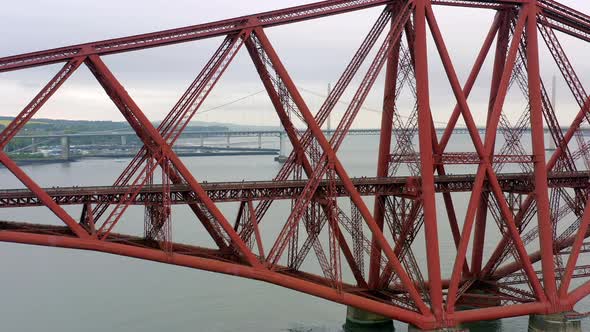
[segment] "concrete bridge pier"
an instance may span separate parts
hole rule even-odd
[[[262,149],[262,135],[260,132],[258,135],[258,149]]]
[[[123,135],[121,135],[121,145],[127,145],[127,136]]]
[[[357,308],[348,306],[347,308],[346,321],[343,326],[344,332],[391,332],[395,331],[393,320],[389,318]]]
[[[36,139],[37,138],[33,137],[31,139],[31,152],[33,153],[37,153],[38,151],[38,147],[36,143]]]
[[[230,143],[231,145],[230,138],[231,137],[229,133],[228,133],[226,137],[227,138],[226,147],[229,148],[230,148]]]
[[[205,136],[206,135],[202,134],[200,136],[200,146],[203,147],[204,147],[205,140]]]
[[[70,139],[68,136],[65,136],[61,137],[61,159],[64,160],[69,160],[70,158]]]
[[[285,135],[284,133],[280,133],[279,136],[279,156],[275,157],[275,161],[276,161],[280,163],[284,163],[287,159],[288,157],[286,156],[285,147]]]
[[[554,141],[550,132],[549,131],[544,139],[546,143],[546,151],[552,151],[556,150],[556,145]]]
[[[529,323],[528,332],[582,332],[581,322],[581,318],[574,313],[555,313],[557,314],[537,315],[529,315]]]

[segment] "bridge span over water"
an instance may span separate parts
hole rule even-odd
[[[590,292],[589,267],[590,206],[588,202],[590,155],[583,127],[590,125],[590,99],[560,40],[564,34],[583,45],[590,41],[590,16],[552,0],[331,0],[268,12],[157,32],[62,47],[0,58],[0,73],[56,63],[63,67],[0,134],[0,161],[27,189],[0,188],[0,208],[47,207],[63,224],[50,226],[43,220],[5,220],[0,223],[0,241],[96,251],[194,268],[264,281],[346,305],[349,309],[347,324],[394,319],[406,322],[416,329],[433,330],[458,327],[465,323],[531,314],[531,324],[578,327],[584,300]],[[102,187],[42,188],[3,150],[72,74],[83,64],[91,71],[143,145],[118,178]],[[278,172],[267,181],[207,183],[197,171],[192,172],[172,149],[238,52],[247,52],[293,149]],[[268,28],[377,7],[379,13],[320,109],[310,110],[267,32]],[[221,36],[219,46],[161,123],[155,127],[102,58],[106,56]],[[378,132],[379,142],[375,172],[359,179],[350,176],[338,153],[356,122],[359,111],[382,71],[384,76],[383,112]],[[460,80],[455,67],[466,66],[451,57],[446,43],[451,36],[442,34],[433,6],[461,7],[494,13],[487,34],[476,47],[478,52],[465,80]],[[573,115],[556,109],[542,78],[540,51],[548,51],[578,108]],[[174,242],[172,205],[185,204],[212,241],[209,247]],[[447,96],[454,106],[443,130],[437,132],[433,116],[444,106],[430,102],[429,60],[440,61],[445,77],[441,83],[453,92]],[[479,130],[470,96],[479,76],[491,78],[485,114],[485,133]],[[334,108],[349,88],[353,95],[331,136],[321,130]],[[143,206],[143,234],[123,234],[120,224],[138,222],[126,213],[131,205]],[[465,123],[465,151],[451,151],[448,144],[459,123]],[[524,106],[516,118],[505,113],[507,96],[513,89]],[[290,207],[281,218],[267,211],[286,199]],[[398,109],[398,97],[409,98],[415,107],[409,110]],[[81,214],[67,213],[65,205],[80,205]],[[441,252],[441,243],[451,241],[454,252]],[[490,75],[481,75],[487,58],[492,65]],[[439,232],[443,224],[451,230],[449,239]],[[448,175],[456,166],[470,174]],[[317,262],[315,271],[303,262]],[[306,124],[298,131],[294,119]],[[429,35],[435,43],[427,50]],[[358,77],[358,86],[349,84]],[[553,143],[555,150],[545,151]]]

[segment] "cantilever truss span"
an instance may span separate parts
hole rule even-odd
[[[567,35],[584,42],[590,42],[590,16],[551,0],[332,0],[205,24],[0,58],[0,73],[62,62],[63,67],[0,134],[0,162],[26,186],[26,191],[0,187],[0,208],[47,206],[64,224],[60,226],[14,221],[0,221],[0,241],[105,252],[261,280],[404,321],[425,329],[453,326],[459,323],[537,313],[567,312],[590,292],[589,269],[580,256],[590,250],[589,237],[590,209],[587,204],[590,149],[579,128],[590,123],[590,100],[557,36]],[[115,182],[102,187],[42,188],[2,150],[74,72],[82,65],[87,66],[144,145]],[[294,149],[272,181],[233,183],[201,183],[171,148],[238,53],[247,52]],[[376,7],[383,9],[319,110],[312,110],[301,95],[266,32],[266,28]],[[159,126],[155,128],[101,57],[107,55],[188,42],[222,36],[221,44]],[[381,71],[386,73],[376,177],[351,178],[337,153]],[[495,16],[466,81],[460,82],[432,6],[466,7],[492,11]],[[561,123],[540,75],[540,48],[549,52],[580,109],[570,123]],[[441,61],[455,106],[444,132],[439,138],[434,127],[429,91],[429,56]],[[173,242],[172,211],[172,204],[186,204],[215,244],[209,248]],[[493,58],[485,134],[479,133],[468,98],[487,58]],[[332,135],[327,136],[321,129],[355,76],[362,78]],[[145,206],[144,236],[121,234],[116,226],[125,222],[129,206]],[[514,124],[503,110],[510,88],[520,90],[527,106]],[[266,231],[268,212],[277,200],[290,200],[291,208],[281,221],[274,217],[271,224],[282,226],[271,239]],[[466,152],[448,151],[455,126],[462,120],[469,135]],[[396,100],[409,88],[415,106],[407,118],[400,118]],[[444,223],[451,231],[454,251],[442,253],[440,229]],[[239,201],[238,211],[232,215],[219,209],[218,203]],[[473,170],[472,174],[453,176],[446,173],[459,165]],[[81,216],[69,215],[63,205],[83,205]],[[557,148],[546,156],[544,128]],[[300,131],[291,119],[297,116],[307,128]],[[318,261],[316,270],[306,270],[306,260]],[[444,272],[440,262],[452,262],[452,268]],[[467,202],[465,211],[457,208],[459,198]],[[427,52],[429,34],[436,47]],[[372,196],[371,207],[362,196]],[[465,305],[473,309],[456,310]]]

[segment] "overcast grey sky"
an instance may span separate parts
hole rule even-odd
[[[11,2],[0,14],[0,29],[3,33],[0,57],[79,43],[190,25],[312,2],[303,0],[259,1],[218,0],[214,1],[111,1],[28,1]],[[316,111],[324,100],[315,94],[326,94],[327,84],[335,82],[382,9],[374,9],[267,29],[268,35],[312,110]],[[104,57],[105,61],[151,120],[161,120],[220,43],[221,37],[194,42]],[[43,108],[38,117],[70,119],[105,120],[123,120],[117,110],[85,67],[81,67]],[[435,12],[461,81],[465,80],[493,17],[492,11],[436,7]],[[61,65],[48,66],[0,74],[0,115],[15,116],[55,73]],[[264,89],[246,52],[243,48],[202,107],[206,110]],[[253,125],[277,125],[278,121],[266,94],[260,93],[238,103],[198,115],[195,120],[239,123]],[[435,49],[430,42],[429,49],[431,102],[435,121],[446,122],[455,104]],[[490,55],[469,101],[478,125],[485,122],[492,58]],[[586,60],[590,45],[559,34],[572,63],[584,83],[590,83],[590,64]],[[380,109],[383,86],[383,74],[368,98],[355,127],[379,127],[380,114],[374,110]],[[560,78],[558,85],[558,114],[565,125],[577,111],[573,98]],[[505,112],[514,120],[524,108],[522,96],[515,85],[509,95]],[[543,77],[549,88],[552,74],[559,72],[544,48],[541,53]],[[563,0],[562,2],[590,14],[590,2],[580,0]],[[399,101],[400,113],[408,115],[413,103],[406,92]],[[364,72],[363,68],[343,98],[349,100]],[[336,117],[343,112],[345,104],[336,109]]]

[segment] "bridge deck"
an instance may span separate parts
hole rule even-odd
[[[203,182],[202,186],[212,200],[216,202],[231,202],[249,200],[280,199],[290,199],[297,198],[301,193],[307,182],[306,180],[291,180],[289,181],[253,181],[231,182]],[[129,195],[130,186],[115,187],[107,186],[99,186],[77,187],[63,187],[45,188],[46,192],[60,205],[91,203],[112,203],[119,202]],[[420,179],[411,177],[362,177],[351,179],[361,195],[370,196],[379,194],[412,197],[418,196],[420,189]],[[0,208],[31,206],[39,206],[43,205],[35,195],[28,189],[7,189],[0,191]],[[437,192],[468,192],[472,190],[475,178],[474,174],[458,175],[435,176],[435,187]],[[534,185],[532,174],[522,173],[507,173],[498,175],[498,180],[503,191],[507,192],[528,193],[533,191]],[[548,178],[549,187],[578,188],[587,188],[590,183],[590,172],[569,172],[551,173]],[[144,204],[148,202],[161,202],[162,186],[157,184],[143,187],[134,199],[132,204]],[[192,192],[188,185],[171,185],[170,189],[173,204],[183,204],[197,201],[196,197]],[[336,185],[337,196],[348,196],[344,187],[339,180]],[[326,187],[326,181],[321,181],[317,196],[321,197]],[[489,190],[486,182],[483,190]]]

